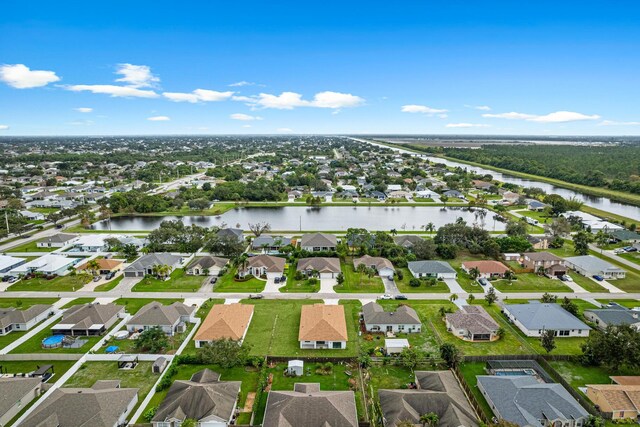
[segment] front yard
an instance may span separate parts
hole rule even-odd
[[[450,291],[445,282],[440,280],[436,281],[434,285],[430,285],[431,282],[427,280],[421,280],[421,285],[417,287],[410,286],[410,281],[413,277],[409,269],[405,267],[406,268],[397,268],[396,271],[395,282],[400,292],[405,293],[449,293]],[[402,279],[398,279],[398,272],[402,273]]]
[[[565,292],[572,292],[571,288],[567,287],[560,279],[552,279],[533,273],[522,273],[516,275],[516,280],[510,281],[504,279],[491,281],[496,290],[503,292],[548,292],[552,293]]]
[[[278,289],[280,292],[291,293],[307,293],[318,292],[320,288],[320,282],[318,278],[314,281],[306,278],[299,280],[295,278],[296,275],[297,261],[288,264],[287,271],[287,278],[286,285]]]
[[[234,267],[229,269],[224,275],[218,278],[214,286],[214,292],[253,292],[258,293],[263,291],[265,286],[266,282],[252,276],[247,279],[236,279],[235,276],[238,270]]]
[[[122,305],[125,307],[125,311],[132,315],[136,314],[142,307],[152,302],[158,302],[164,305],[169,305],[175,302],[182,302],[182,299],[166,299],[134,298],[122,298],[114,301],[114,304]]]
[[[29,291],[72,292],[80,290],[81,288],[92,280],[92,276],[87,274],[70,274],[63,276],[58,276],[50,280],[42,277],[35,277],[27,280],[23,279],[8,287],[6,291]]]
[[[385,288],[381,278],[376,275],[370,277],[366,274],[354,270],[352,258],[348,257],[345,262],[341,262],[341,270],[344,277],[344,282],[340,285],[334,286],[334,291],[340,293],[384,293]]]
[[[184,269],[180,268],[176,268],[171,274],[168,280],[161,280],[151,276],[146,276],[131,289],[135,292],[195,292],[199,290],[207,277],[201,276],[187,275]]]

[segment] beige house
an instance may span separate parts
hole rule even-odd
[[[587,390],[586,395],[594,404],[598,406],[603,413],[611,415],[612,420],[620,420],[625,419],[636,420],[640,419],[640,376],[629,376],[625,377],[610,377],[614,383],[612,384],[603,384],[587,385]]]
[[[238,273],[240,277],[244,277],[248,275],[252,275],[256,277],[266,276],[268,278],[273,278],[283,276],[286,259],[269,255],[259,255],[254,257],[250,257],[247,261],[245,268]]]
[[[244,340],[253,316],[255,306],[246,304],[235,303],[233,304],[217,304],[213,306],[208,315],[196,333],[194,337],[196,348],[201,348],[206,344],[219,339],[231,339],[240,343]]]
[[[5,426],[34,399],[40,394],[43,383],[41,378],[32,378],[15,377],[11,378],[0,378],[0,396],[3,396],[0,400],[0,426]]]
[[[344,307],[341,305],[312,304],[302,306],[299,333],[300,349],[345,349],[348,338],[345,316]]]

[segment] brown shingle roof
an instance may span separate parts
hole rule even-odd
[[[640,376],[611,376],[610,378],[614,383],[622,385],[640,385]]]
[[[314,304],[312,305],[306,305],[302,306],[299,332],[299,341],[348,341],[345,317],[344,307],[340,305],[334,305]]]
[[[122,265],[122,261],[111,259],[95,259],[99,267],[99,270],[112,270]],[[88,262],[82,264],[81,266],[77,267],[77,270],[86,270],[88,267],[89,260]]]
[[[247,262],[247,267],[266,267],[268,272],[283,272],[286,261],[284,258],[277,257],[268,255],[259,255],[254,257],[250,257]]]
[[[207,317],[197,332],[194,337],[194,341],[212,341],[220,339],[229,338],[237,341],[243,338],[252,318],[254,307],[253,305],[236,303],[225,305],[214,305]]]
[[[303,258],[298,261],[297,271],[316,270],[321,273],[330,272],[334,273],[338,273],[341,271],[340,266],[340,260],[337,258],[315,257],[309,258]]]
[[[587,387],[598,391],[599,393],[610,407],[612,412],[623,411],[640,411],[640,385],[619,385],[615,384],[611,385],[605,385],[597,384],[595,385],[587,385]]]
[[[465,269],[470,270],[477,267],[481,274],[503,274],[509,270],[505,265],[497,261],[488,260],[486,261],[467,261],[462,263],[462,265]]]

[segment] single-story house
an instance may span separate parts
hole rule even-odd
[[[395,244],[403,247],[409,250],[411,250],[416,243],[420,241],[425,240],[421,237],[416,235],[399,235],[393,237]]]
[[[388,259],[381,257],[374,257],[367,255],[365,255],[359,258],[354,258],[353,263],[356,269],[362,264],[369,268],[373,268],[379,276],[384,277],[393,278],[395,273],[395,269],[392,263]]]
[[[566,258],[567,266],[580,274],[588,277],[589,276],[598,275],[602,277],[606,280],[617,279],[622,279],[626,277],[626,271],[599,258],[591,255],[586,255],[580,256]]]
[[[509,191],[507,191],[502,194],[502,203],[504,204],[511,205],[516,204],[521,197],[521,195],[517,193]]]
[[[244,242],[243,230],[242,229],[230,228],[223,228],[218,231],[217,234],[218,237],[223,238],[235,239],[239,242]]]
[[[346,344],[348,340],[344,308],[342,305],[313,304],[313,305],[302,305],[299,332],[300,349],[346,349]]]
[[[142,277],[153,274],[154,266],[165,265],[169,266],[172,271],[176,268],[180,267],[183,261],[182,257],[178,255],[174,255],[170,253],[150,253],[143,256],[124,269],[124,277]]]
[[[10,421],[15,417],[36,398],[41,395],[43,384],[41,378],[25,377],[13,377],[11,378],[0,378],[0,395],[3,399],[0,399],[0,425],[5,426],[10,425]]]
[[[479,277],[486,278],[500,277],[504,277],[504,274],[510,269],[500,262],[492,260],[484,260],[482,261],[467,261],[463,262],[461,266],[464,271],[468,273],[473,269],[477,269],[480,273]]]
[[[265,235],[261,235],[252,240],[251,245],[253,250],[260,250],[264,253],[268,253],[279,252],[282,247],[286,246],[291,244],[291,240],[292,239],[280,236]]]
[[[623,420],[625,419],[636,420],[640,419],[640,377],[625,377],[626,380],[622,384],[615,381],[615,377],[611,377],[615,384],[587,384],[586,394],[593,404],[597,406],[601,412],[607,415],[613,420]]]
[[[355,400],[354,391],[321,391],[319,383],[295,383],[293,391],[277,391],[271,390],[268,395],[262,427],[305,426],[348,427],[355,427],[359,426]]]
[[[430,261],[426,260],[424,261],[410,261],[408,264],[408,269],[415,278],[424,278],[455,279],[457,275],[456,271],[446,261]]]
[[[464,305],[457,311],[453,313],[447,313],[445,316],[445,323],[449,332],[458,337],[464,340],[473,342],[480,341],[493,341],[499,338],[498,335],[499,325],[482,306],[474,305]]]
[[[556,277],[564,275],[567,273],[566,261],[556,255],[549,252],[528,252],[523,254],[522,261],[524,267],[531,270],[535,273],[543,270],[545,275]]]
[[[68,245],[76,241],[80,236],[73,234],[62,233],[58,233],[50,236],[45,237],[37,241],[37,247],[43,248],[44,247],[53,247],[60,248]]]
[[[142,307],[127,323],[127,328],[129,332],[134,332],[142,330],[147,330],[158,326],[167,335],[172,336],[176,333],[184,332],[186,329],[186,323],[196,323],[195,312],[197,308],[179,302],[175,302],[169,305],[164,305],[157,301],[153,301]]]
[[[335,251],[337,247],[337,239],[335,235],[328,234],[324,233],[315,233],[311,234],[305,234],[301,237],[300,241],[300,245],[301,249],[309,252],[330,251]]]
[[[217,304],[213,306],[206,318],[196,333],[193,339],[197,348],[202,348],[205,344],[222,339],[231,339],[240,343],[244,340],[253,316],[254,310],[254,305],[234,303],[232,304]]]
[[[502,257],[505,261],[515,261],[520,262],[522,255],[519,253],[504,253],[503,252]]]
[[[478,388],[497,417],[522,426],[551,426],[578,427],[583,425],[589,414],[562,385],[555,383],[541,383],[533,376],[528,375],[518,376],[504,376],[482,375],[476,377]]]
[[[28,220],[33,221],[40,221],[45,219],[45,218],[44,214],[37,212],[32,212],[28,210],[21,210],[19,213]]]
[[[385,343],[384,347],[387,355],[401,354],[404,348],[409,348],[410,345],[407,339],[401,338],[403,339],[385,339]]]
[[[133,410],[138,402],[138,388],[121,388],[118,381],[108,380],[110,381],[98,381],[90,388],[71,388],[65,387],[57,388],[26,417],[20,426],[29,427],[56,426],[73,427],[82,427],[86,426],[99,427],[111,427],[127,425],[127,418],[131,416]]]
[[[587,320],[595,324],[598,328],[603,329],[610,325],[619,325],[626,324],[632,326],[640,331],[640,311],[636,311],[620,305],[614,305],[616,306],[598,309],[586,309],[583,314]]]
[[[625,229],[620,229],[618,230],[614,230],[608,233],[609,237],[615,242],[625,242],[636,243],[640,242],[640,234],[636,232]]]
[[[378,389],[378,395],[382,412],[382,419],[384,427],[395,427],[402,421],[407,421],[417,426],[422,424],[420,418],[423,414],[434,413],[439,417],[438,427],[478,427],[476,415],[459,383],[451,371],[415,371],[415,377],[416,389]]]
[[[5,255],[0,254],[0,277],[6,276],[9,272],[26,263],[27,261],[26,259]]]
[[[315,270],[317,271],[321,279],[334,278],[338,276],[341,271],[339,258],[317,257],[311,257],[309,258],[302,258],[298,260],[296,271],[300,271],[307,276],[311,276]]]
[[[220,375],[206,368],[192,375],[191,380],[177,380],[173,382],[151,421],[153,427],[178,427],[187,419],[195,420],[199,427],[226,427],[233,424],[242,381],[220,381]]]
[[[549,205],[534,199],[528,199],[527,202],[527,208],[532,211],[536,211],[538,212],[542,211],[549,206]]]
[[[20,265],[12,270],[11,270],[10,274],[17,275],[24,275],[36,272],[46,275],[64,275],[68,273],[70,268],[79,262],[82,258],[67,257],[59,254],[51,253],[52,254],[47,254],[26,263]]]
[[[447,190],[442,193],[442,195],[447,197],[450,198],[454,198],[463,199],[465,198],[463,194],[460,191],[456,190]]]
[[[517,326],[526,336],[533,337],[540,337],[545,330],[554,330],[556,337],[586,337],[589,335],[591,328],[559,305],[555,303],[541,303],[537,301],[533,301],[527,304],[505,304],[502,310],[509,320]]]
[[[102,258],[94,260],[98,263],[98,274],[106,274],[119,271],[123,264],[123,262],[119,260],[113,259],[109,259]],[[86,262],[76,268],[76,270],[82,271],[89,270],[88,266],[88,262]]]
[[[22,310],[20,310],[10,307],[4,308],[0,308],[0,337],[14,331],[27,331],[37,324],[46,319],[55,311],[52,305],[37,304]]]
[[[472,180],[472,184],[474,188],[481,190],[486,190],[490,189],[493,185],[492,183],[488,181],[478,180]]]
[[[115,237],[107,234],[87,234],[81,236],[73,242],[73,246],[74,250],[82,252],[104,252],[108,250],[108,245],[106,242],[107,239]]]
[[[186,275],[200,275],[219,276],[221,271],[225,268],[229,261],[227,258],[212,256],[207,255],[207,256],[196,257],[186,268]]]
[[[365,327],[368,332],[382,332],[405,333],[420,333],[422,324],[417,312],[412,308],[406,305],[399,305],[395,311],[385,311],[381,305],[375,302],[366,303],[362,308],[362,317]]]
[[[90,303],[72,306],[63,313],[62,320],[51,328],[53,334],[59,334],[75,336],[95,336],[104,334],[123,314],[125,310],[123,306],[111,303],[105,304]]]
[[[239,269],[238,273],[240,277],[244,277],[248,275],[252,275],[256,277],[266,276],[268,278],[280,277],[284,275],[284,268],[287,261],[283,258],[264,254],[248,258],[244,270]]]

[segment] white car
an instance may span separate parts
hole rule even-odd
[[[381,296],[380,295],[379,299],[384,300],[391,300],[394,298],[389,294],[385,294]]]

